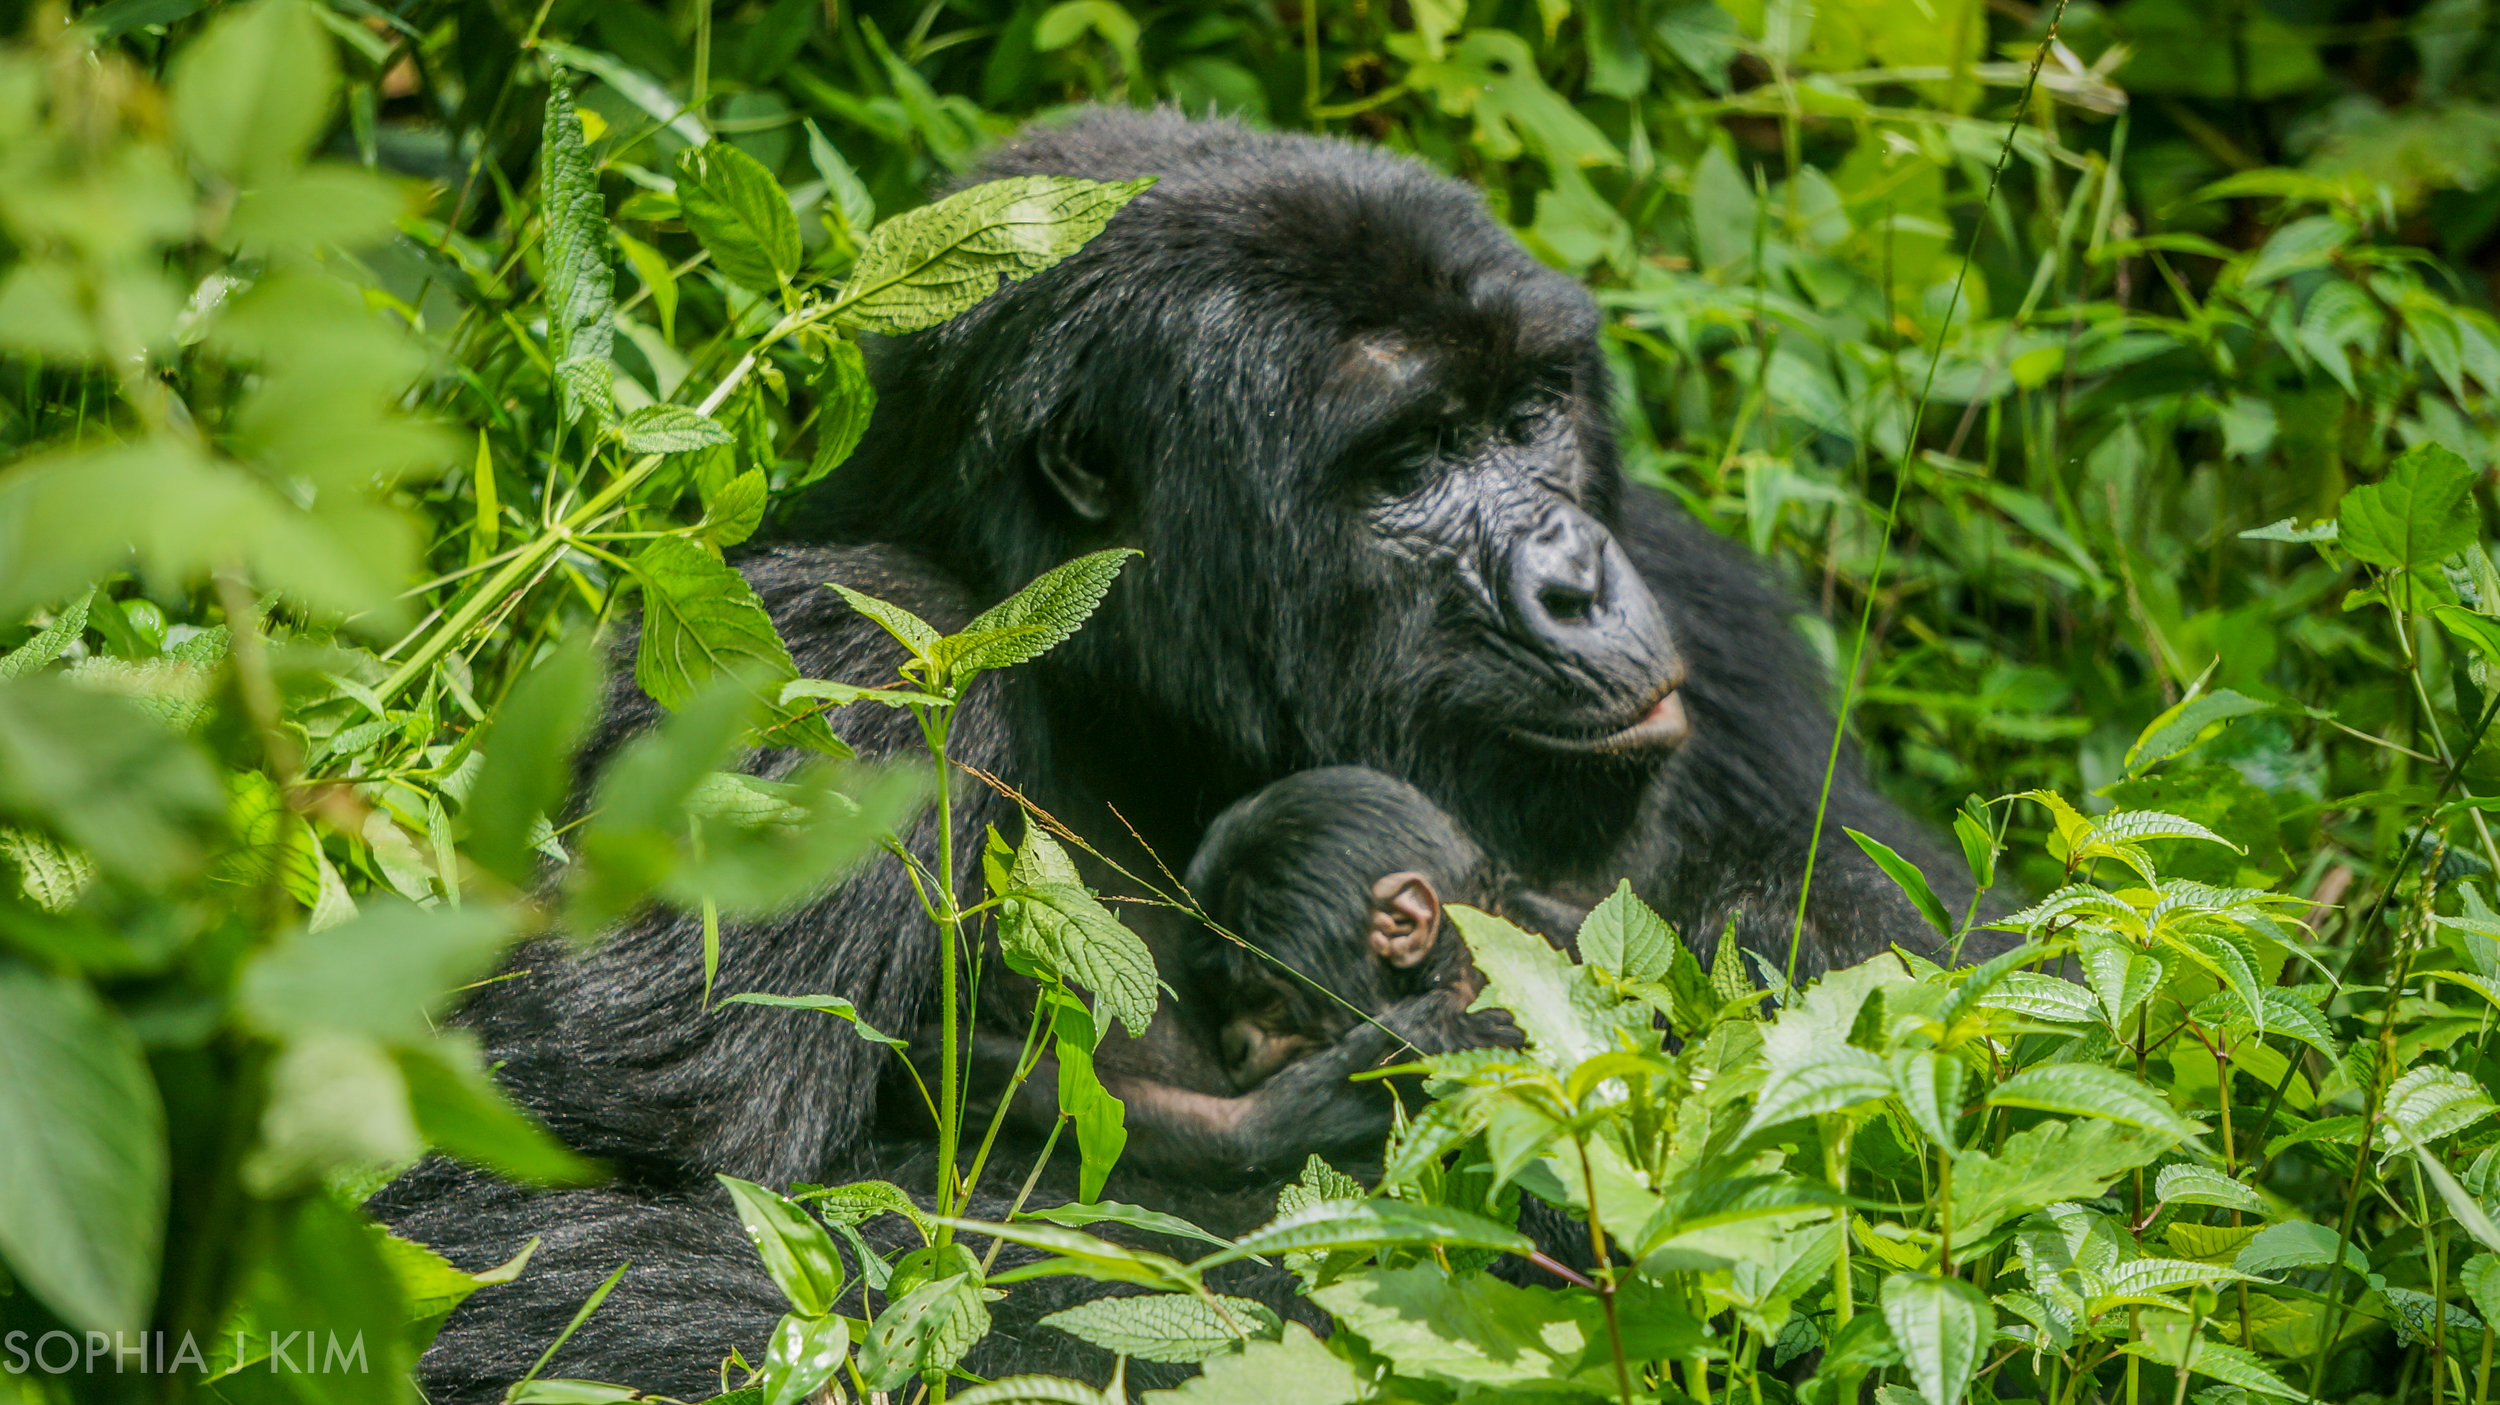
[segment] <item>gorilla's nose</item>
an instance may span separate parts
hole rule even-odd
[[[1556,509],[1518,542],[1508,575],[1513,618],[1526,639],[1561,662],[1583,668],[1602,679],[1639,685],[1671,655],[1663,619],[1651,594],[1607,529],[1585,513],[1569,507]]]

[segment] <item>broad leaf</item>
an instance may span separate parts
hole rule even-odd
[[[72,1327],[93,1331],[138,1331],[146,1322],[155,1291],[168,1194],[164,1111],[137,1037],[79,981],[43,974],[13,961],[0,959],[0,1126],[0,1255],[11,1275]]]
[[[1116,1354],[1157,1362],[1194,1363],[1250,1340],[1279,1340],[1284,1327],[1280,1317],[1262,1302],[1234,1297],[1207,1299],[1178,1293],[1099,1298],[1043,1317],[1042,1322]]]
[[[2182,1164],[2163,1167],[2156,1180],[2156,1197],[2163,1203],[2207,1205],[2262,1214],[2267,1212],[2262,1198],[2246,1185],[2210,1168]]]
[[[495,714],[483,747],[483,763],[460,813],[468,832],[467,852],[473,860],[517,887],[527,887],[537,868],[532,839],[537,828],[561,805],[572,779],[572,758],[597,719],[601,676],[598,660],[585,637],[557,649],[522,678]]]
[[[1994,1335],[1992,1307],[1978,1290],[1960,1280],[1901,1271],[1883,1280],[1879,1295],[1883,1318],[1921,1397],[1930,1405],[1959,1405],[1976,1374],[1980,1357]]]
[[[2339,544],[2359,560],[2391,570],[2429,568],[2451,554],[2472,545],[2479,535],[2479,512],[2470,496],[2474,475],[2457,453],[2428,443],[2398,456],[2380,482],[2348,490],[2338,507]]]
[[[1637,981],[1657,981],[1666,974],[1679,945],[1677,936],[1664,920],[1634,895],[1628,880],[1619,880],[1616,890],[1591,911],[1578,930],[1576,944],[1583,960],[1625,979]]]
[[[1954,921],[1919,869],[1887,845],[1855,829],[1845,829],[1848,835],[1903,892],[1926,920],[1945,940],[1950,941],[1954,934]]]
[[[1290,1251],[1355,1249],[1368,1250],[1405,1245],[1438,1245],[1448,1248],[1480,1248],[1525,1254],[1535,1246],[1522,1234],[1482,1217],[1452,1208],[1378,1199],[1323,1201],[1282,1217],[1236,1242],[1231,1249],[1204,1258],[1192,1267],[1202,1269],[1241,1258]]]
[[[658,454],[689,453],[734,442],[729,431],[710,417],[688,407],[670,404],[653,404],[635,410],[625,418],[621,431],[625,449],[632,454]]]
[[[835,305],[846,324],[867,331],[898,335],[934,326],[974,306],[997,289],[1002,279],[1015,282],[1051,266],[1090,240],[1123,205],[1154,183],[1152,178],[1102,183],[1057,176],[1022,176],[983,184],[888,220],[875,230],[852,270]]]
[[[802,251],[799,229],[787,195],[763,165],[737,147],[716,142],[679,153],[676,191],[686,223],[710,253],[715,266],[728,278],[757,292],[772,296],[801,265]]]
[[[309,5],[299,0],[259,0],[223,11],[197,39],[182,47],[172,75],[171,113],[175,129],[199,161],[236,184],[247,187],[267,184],[294,171],[329,119],[338,84],[334,51]]]
[[[2048,1064],[2023,1070],[1997,1086],[1986,1099],[1990,1106],[2027,1108],[2070,1115],[2090,1116],[2179,1136],[2191,1135],[2199,1129],[2179,1116],[2160,1095],[2139,1081],[2113,1069],[2084,1064]]]
[[[632,562],[643,589],[644,611],[635,671],[636,684],[671,711],[681,709],[704,687],[727,676],[741,679],[757,699],[778,710],[780,686],[798,676],[796,668],[765,607],[738,572],[693,543],[675,536],[654,540]],[[813,714],[783,721],[765,731],[768,745],[801,745],[833,756],[849,756],[849,749]]]

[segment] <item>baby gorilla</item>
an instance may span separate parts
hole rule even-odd
[[[1326,1047],[1412,998],[1442,991],[1454,1019],[1481,986],[1463,942],[1446,930],[1445,900],[1493,907],[1503,886],[1490,861],[1442,810],[1412,786],[1371,769],[1338,766],[1291,775],[1236,803],[1215,820],[1187,874],[1188,887],[1221,932],[1199,946],[1189,974],[1200,1016],[1237,1088],[1247,1091],[1315,1049]]]
[[[1257,1184],[1292,1173],[1314,1152],[1344,1165],[1376,1159],[1391,1125],[1391,1090],[1377,1083],[1348,1086],[1352,1075],[1424,1054],[1517,1041],[1507,1015],[1466,1011],[1482,984],[1463,942],[1447,928],[1445,901],[1498,908],[1523,925],[1554,933],[1575,931],[1580,913],[1552,900],[1516,890],[1442,810],[1411,785],[1365,768],[1330,768],[1294,774],[1237,803],[1216,819],[1191,866],[1187,883],[1212,921],[1241,940],[1200,933],[1177,995],[1186,1034],[1223,1067],[1231,1095],[1183,1087],[1097,1064],[1104,1085],[1125,1104],[1124,1172],[1206,1186]],[[1056,1077],[1047,1060],[1017,1093],[1012,1118],[1026,1134],[1044,1135],[1057,1119]],[[975,1088],[1003,1086],[1021,1053],[1019,1042],[984,1033],[974,1039]]]

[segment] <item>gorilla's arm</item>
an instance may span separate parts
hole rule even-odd
[[[1684,691],[1692,738],[1672,761],[1631,860],[1636,885],[1707,957],[1732,909],[1743,909],[1737,933],[1744,946],[1785,963],[1834,724],[1823,671],[1791,625],[1799,606],[1776,592],[1757,559],[1684,515],[1653,490],[1633,486],[1627,490],[1619,541],[1666,606],[1690,671]],[[1972,893],[1965,865],[1865,782],[1853,747],[1844,746],[1814,866],[1799,977],[1865,959],[1893,945],[1936,954],[1937,936],[1903,894],[1842,831],[1851,827],[1881,840],[1915,863],[1957,917]],[[1965,961],[1998,950],[2002,934],[1975,932],[1964,948]]]

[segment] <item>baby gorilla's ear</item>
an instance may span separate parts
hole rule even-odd
[[[1430,954],[1435,944],[1442,917],[1442,902],[1428,878],[1418,872],[1402,871],[1382,877],[1371,889],[1370,946],[1375,955],[1394,969],[1412,968]]]

